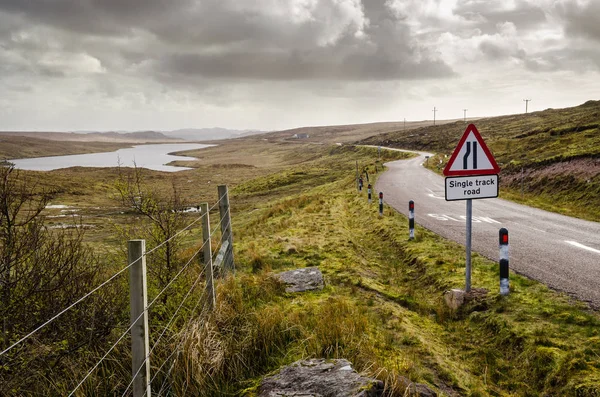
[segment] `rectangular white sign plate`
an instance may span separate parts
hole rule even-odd
[[[445,197],[446,201],[464,200],[471,199],[475,199],[494,198],[498,197],[499,188],[498,183],[498,177],[497,173],[492,175],[467,176],[449,177],[445,177]]]

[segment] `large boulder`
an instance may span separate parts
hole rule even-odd
[[[323,275],[318,267],[307,267],[275,274],[277,278],[286,284],[286,292],[300,292],[312,290],[323,290],[324,284]]]
[[[489,291],[484,288],[472,288],[469,292],[459,289],[454,289],[444,292],[444,300],[446,304],[451,310],[455,312],[462,308],[465,305],[469,304],[477,306],[482,304],[486,299],[488,295]]]
[[[258,397],[362,397],[378,397],[383,395],[384,385],[381,381],[358,374],[352,367],[351,363],[344,359],[329,360],[323,359],[301,360],[281,369],[278,374],[267,377],[263,380],[259,388]]]

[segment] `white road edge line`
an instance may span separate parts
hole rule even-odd
[[[596,253],[600,254],[600,250],[589,247],[579,243],[575,241],[564,241],[567,243],[576,247],[580,248]]]

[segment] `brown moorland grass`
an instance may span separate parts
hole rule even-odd
[[[477,255],[473,257],[473,285],[491,290],[488,298],[453,314],[443,307],[441,295],[446,289],[462,285],[464,260],[462,248],[418,227],[416,241],[407,241],[406,219],[386,208],[385,217],[378,218],[376,204],[367,204],[365,194],[358,195],[354,186],[355,161],[372,172],[377,164],[377,149],[263,141],[259,139],[238,144],[237,151],[224,145],[196,162],[196,169],[174,174],[145,172],[146,181],[157,190],[168,191],[175,180],[188,200],[216,201],[216,184],[230,184],[237,274],[218,283],[218,312],[197,316],[197,321],[187,322],[193,307],[185,305],[185,314],[168,329],[167,337],[152,355],[153,374],[158,374],[153,389],[179,395],[219,396],[255,393],[260,377],[302,357],[348,358],[357,368],[385,380],[390,395],[403,396],[408,381],[425,383],[443,395],[517,396],[554,395],[568,396],[593,395],[600,393],[599,315],[531,280],[511,274],[511,294],[506,300],[497,296],[498,265]],[[50,173],[64,187],[57,202],[79,205],[92,213],[91,205],[114,205],[110,182],[117,170],[79,169]],[[122,393],[128,381],[130,359],[126,347],[119,347],[83,387],[80,395]],[[318,265],[326,276],[326,290],[302,295],[288,295],[270,276],[270,272]],[[114,263],[105,263],[107,273],[123,261],[123,243],[111,224],[145,223],[133,214],[125,213],[99,219],[108,226],[89,230],[95,246],[113,250]],[[58,394],[66,394],[103,352],[98,351],[69,357],[69,378],[57,371],[64,378],[40,380],[39,389]],[[176,302],[150,318],[156,321],[174,311]],[[198,237],[186,239],[186,256],[198,246]],[[161,329],[165,321],[152,322],[153,329]],[[116,329],[107,346],[123,331]],[[185,292],[182,286],[176,295],[180,300]],[[405,156],[400,153],[386,152],[388,156]],[[265,153],[264,163],[256,159]],[[186,278],[193,281],[194,271]]]
[[[354,187],[352,160],[346,161],[343,169],[330,167],[329,172],[338,176],[307,188],[304,180],[289,178],[297,171],[291,170],[248,181],[232,190],[232,197],[259,196],[264,189],[275,192],[273,199],[257,202],[255,211],[242,211],[235,216],[238,274],[219,285],[220,311],[195,324],[193,332],[181,334],[186,348],[181,351],[182,364],[175,375],[198,395],[226,395],[235,394],[254,395],[260,376],[303,357],[348,358],[359,368],[385,381],[389,395],[402,396],[410,381],[425,383],[443,395],[517,396],[528,395],[595,395],[600,377],[600,360],[595,353],[599,339],[597,314],[531,280],[512,275],[511,295],[506,300],[498,295],[498,265],[478,255],[474,257],[474,285],[491,291],[487,298],[454,313],[445,308],[441,297],[445,290],[462,285],[464,261],[462,248],[419,228],[416,241],[407,241],[406,218],[387,210],[384,218],[378,218],[376,204],[368,204],[364,193],[358,196]],[[298,295],[287,294],[273,285],[269,273],[305,266],[319,266],[325,275],[327,285],[324,291]],[[354,159],[362,154],[355,149],[345,149]],[[371,167],[374,163],[376,150],[364,148],[365,154],[371,150]],[[311,164],[305,164],[302,172],[310,175]],[[219,361],[215,367],[210,366],[216,357]]]

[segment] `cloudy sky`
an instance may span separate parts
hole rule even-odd
[[[0,0],[0,130],[164,130],[191,127],[213,127],[274,130],[309,125],[343,124],[382,121],[432,119],[435,105],[438,119],[461,118],[466,107],[468,116],[483,116],[524,112],[526,97],[531,110],[572,106],[600,97],[600,0]]]

